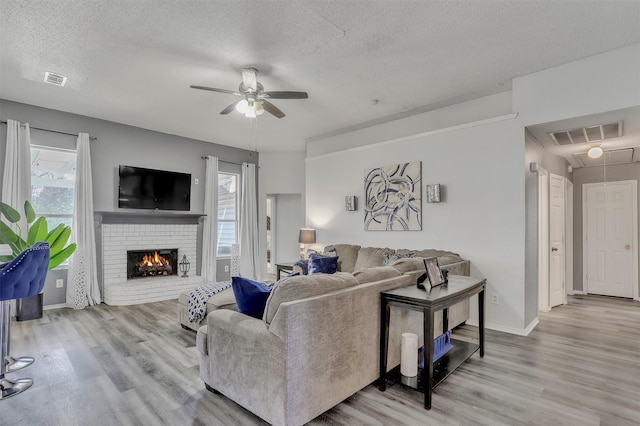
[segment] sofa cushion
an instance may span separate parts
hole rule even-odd
[[[283,278],[275,284],[267,301],[263,318],[264,322],[269,326],[279,307],[283,303],[320,295],[341,289],[358,285],[358,281],[351,273],[338,272],[334,274],[324,274],[306,275]]]
[[[459,262],[463,260],[457,253],[442,250],[428,249],[422,250],[414,251],[416,257],[428,258],[431,257],[437,257],[439,265],[442,266],[453,263]],[[399,253],[409,252],[413,250],[397,250],[398,254]]]
[[[357,281],[361,284],[384,280],[389,278],[393,278],[402,275],[399,271],[391,266],[377,266],[379,267],[365,268],[361,269],[357,271],[353,274]]]
[[[345,244],[336,244],[324,247],[324,253],[332,251],[330,250],[335,250],[337,255],[339,258],[339,263],[338,267],[339,271],[352,273],[354,270],[359,251],[361,246],[357,245]]]
[[[311,275],[319,273],[332,274],[337,272],[338,260],[338,256],[324,256],[316,254],[312,254],[309,259],[308,275]]]
[[[365,247],[361,247],[358,253],[357,259],[354,267],[354,271],[361,270],[359,269],[374,267],[378,266],[382,266],[384,262],[384,255],[385,251],[394,251],[387,248]]]
[[[232,279],[232,287],[238,307],[238,312],[257,318],[262,318],[266,303],[267,300],[271,292],[271,288],[262,283],[258,282],[242,277],[234,276]]]

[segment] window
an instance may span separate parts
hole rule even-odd
[[[218,227],[217,256],[230,256],[231,252],[231,246],[237,242],[238,236],[238,219],[237,215],[238,207],[238,174],[220,173],[218,175]]]
[[[31,168],[32,204],[37,216],[45,216],[50,231],[61,223],[70,226],[72,225],[74,202],[74,189],[76,165],[76,151],[31,146]]]

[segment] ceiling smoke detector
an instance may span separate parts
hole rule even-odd
[[[556,145],[562,146],[578,144],[590,144],[596,142],[600,142],[605,140],[617,138],[622,136],[623,121],[613,123],[597,125],[574,129],[558,131],[549,133],[549,135]]]
[[[62,87],[65,86],[65,85],[67,81],[67,77],[55,73],[49,72],[45,72],[44,78],[44,82],[47,83]]]

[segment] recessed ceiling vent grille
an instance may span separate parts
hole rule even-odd
[[[622,136],[622,128],[623,122],[614,122],[616,123],[605,124],[573,129],[569,130],[565,130],[549,133],[549,135],[556,144],[562,146],[566,145],[585,144],[593,143],[615,138]]]
[[[49,72],[45,72],[44,81],[46,83],[52,84],[54,85],[61,86],[61,87],[65,85],[68,77],[57,74]]]

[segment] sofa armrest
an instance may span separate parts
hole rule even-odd
[[[201,369],[201,378],[206,384],[263,418],[273,422],[283,418],[283,412],[286,382],[284,342],[268,330],[263,321],[240,313],[224,309],[211,312],[207,317],[206,347],[208,355],[201,354],[201,363],[206,363]]]

